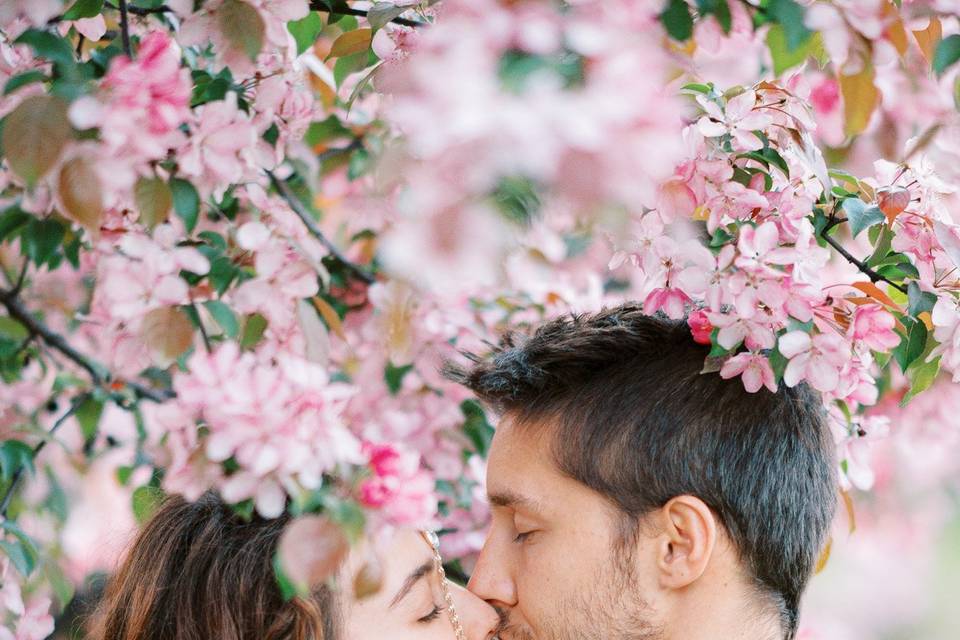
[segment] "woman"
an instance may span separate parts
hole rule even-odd
[[[434,536],[411,530],[397,532],[382,551],[382,583],[378,592],[358,600],[352,588],[335,590],[325,585],[317,586],[309,596],[283,600],[272,565],[280,538],[290,518],[243,520],[211,492],[191,504],[178,497],[169,498],[141,531],[107,589],[104,601],[94,619],[94,640],[488,640],[495,636],[498,618],[493,609],[477,597],[445,580]],[[361,562],[353,551],[338,574],[337,583],[354,586]]]

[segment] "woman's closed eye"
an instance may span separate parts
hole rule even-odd
[[[440,615],[446,608],[439,605],[434,605],[430,613],[418,619],[417,623],[428,624],[438,619]]]

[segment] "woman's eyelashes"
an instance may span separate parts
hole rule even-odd
[[[428,614],[418,619],[417,623],[428,624],[439,618],[440,615],[446,608],[435,604],[432,611]]]

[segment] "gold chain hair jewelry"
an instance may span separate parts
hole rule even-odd
[[[445,602],[449,617],[455,632],[456,640],[465,640],[465,634],[457,613],[455,607],[452,596],[448,587],[448,581],[443,567],[443,563],[439,547],[439,540],[436,534],[431,531],[424,531],[423,534],[425,538],[432,547],[434,559],[437,571],[439,575],[442,593]]]

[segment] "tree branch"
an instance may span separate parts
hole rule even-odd
[[[310,5],[310,10],[326,13],[363,17],[367,17],[367,11],[356,9],[346,6],[337,6],[331,10],[327,5],[317,0],[311,0]],[[397,17],[390,21],[396,24],[411,27],[421,27],[426,25],[427,23]]]
[[[146,7],[128,6],[126,11],[131,14],[140,16],[144,16],[152,14],[172,13],[173,9],[165,5],[161,5],[156,7]],[[122,10],[117,6],[110,2],[104,2],[105,6],[114,10]]]
[[[828,223],[821,232],[820,236],[832,247],[849,262],[854,265],[863,273],[868,276],[873,284],[881,280],[905,294],[907,294],[907,288],[900,284],[894,282],[875,271],[864,262],[858,259],[847,251],[836,239],[829,235],[829,231],[846,220],[845,218],[838,218],[831,214]]]
[[[127,0],[118,0],[120,16],[120,22],[122,41],[124,51],[128,57],[132,59],[133,55],[130,41],[128,17],[128,13]]]
[[[317,12],[366,17],[368,11],[350,8],[345,6],[338,8],[332,10],[318,0],[312,0],[310,3],[310,9]],[[125,9],[130,14],[144,16],[153,14],[172,13],[173,9],[165,5],[161,5],[154,7],[144,7],[130,6]],[[390,21],[396,24],[411,27],[417,27],[426,26],[428,23],[397,17]],[[111,2],[104,2],[105,6],[114,10],[118,10],[123,11],[124,1],[119,7]]]
[[[266,170],[271,182],[281,197],[285,200],[311,233],[329,252],[335,259],[358,279],[368,284],[374,284],[375,278],[365,270],[353,263],[343,255],[337,247],[328,239],[317,225],[313,217],[296,195],[291,190],[285,181],[278,179],[274,173]]]
[[[32,458],[35,460],[37,456],[43,449],[46,445],[48,441],[65,422],[70,417],[75,414],[81,405],[90,397],[90,393],[84,393],[77,396],[72,400],[70,409],[54,423],[47,435],[48,437],[41,440],[33,449]],[[14,473],[7,487],[0,503],[0,520],[5,520],[10,503],[17,487],[23,475],[24,466],[20,466]]]
[[[106,368],[89,357],[79,352],[60,335],[35,318],[23,304],[16,291],[0,289],[0,305],[4,306],[11,317],[24,325],[31,334],[39,337],[51,348],[61,353],[86,371],[94,385],[113,391],[109,386],[113,380]],[[172,392],[155,390],[135,382],[123,381],[138,397],[159,403],[173,397]]]

